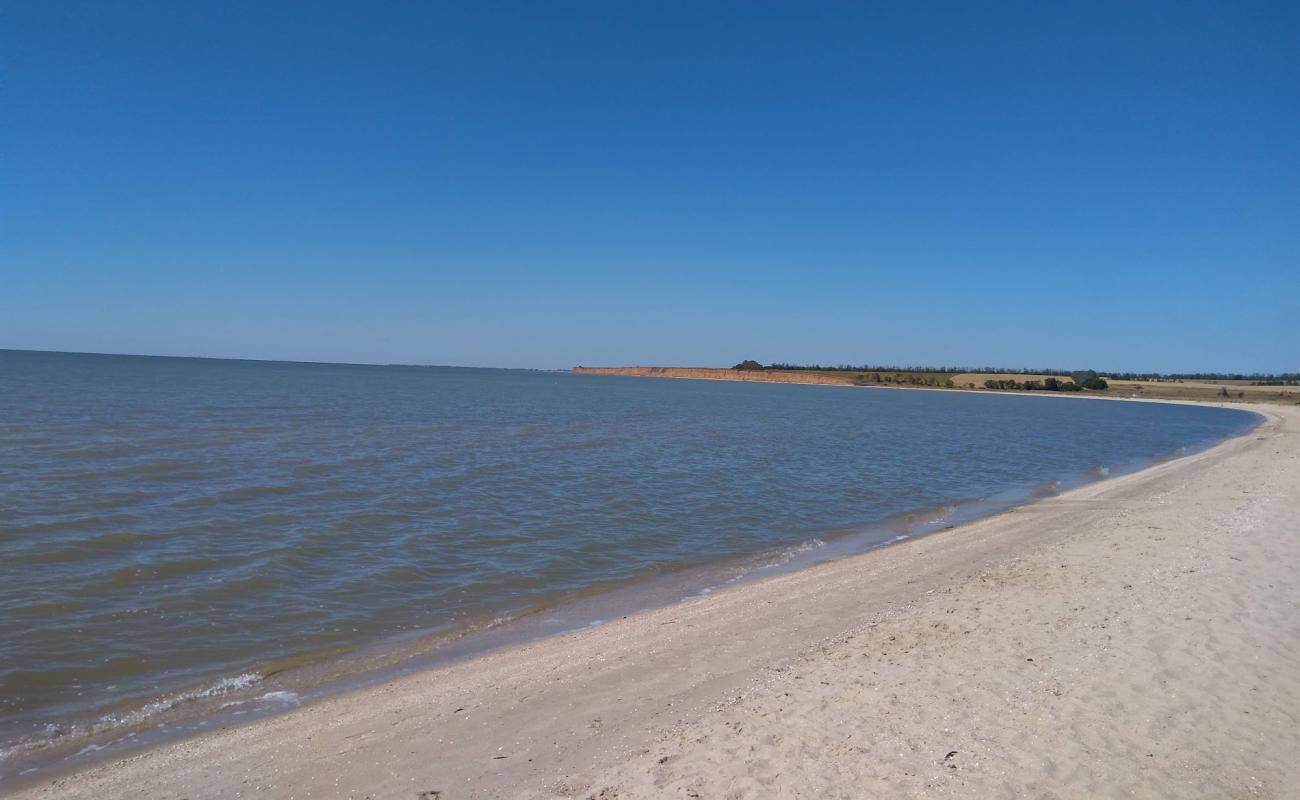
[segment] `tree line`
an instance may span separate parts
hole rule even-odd
[[[1004,379],[996,380],[991,379],[984,382],[984,388],[989,389],[1025,391],[1041,391],[1074,392],[1085,390],[1099,391],[1108,389],[1108,382],[1091,370],[1072,374],[1071,380],[1065,381],[1051,375],[1041,380],[1030,380],[1022,382]]]
[[[909,366],[864,364],[860,365],[844,364],[832,365],[776,363],[765,365],[751,359],[739,363],[733,368],[748,370],[886,373],[991,374],[1041,375],[1072,379],[1077,370],[1067,370],[1054,368],[945,366]],[[1177,373],[1107,371],[1102,373],[1118,380],[1155,381],[1218,380],[1251,381],[1253,385],[1269,386],[1278,385],[1300,385],[1300,373],[1243,373],[1199,372]]]
[[[989,379],[983,385],[985,389],[1005,390],[1070,392],[1086,390],[1102,391],[1108,388],[1108,382],[1092,370],[1081,370],[1059,376],[1049,376],[1041,380]],[[887,384],[905,386],[974,389],[978,387],[972,381],[960,386],[945,372],[910,370],[882,370],[864,369],[855,371],[850,380],[856,385]],[[756,361],[748,360],[736,365],[733,369],[754,371],[768,369]]]

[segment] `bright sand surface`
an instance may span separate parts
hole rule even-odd
[[[881,797],[1300,797],[1300,408],[1275,407],[1256,431],[1203,453],[1088,486],[943,533],[764,580],[720,589],[711,595],[340,695],[270,718],[172,743],[28,788],[19,797],[304,798],[594,797],[598,798]]]

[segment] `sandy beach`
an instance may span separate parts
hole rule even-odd
[[[278,716],[180,741],[19,790],[16,798],[452,798],[1087,797],[1300,797],[1300,466],[1300,408],[1275,407],[1255,432],[1196,455],[1091,485],[939,534],[773,578],[718,590],[708,596],[334,697]]]

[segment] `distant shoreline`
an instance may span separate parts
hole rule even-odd
[[[855,386],[850,373],[841,376],[817,372],[766,370],[744,370],[720,368],[652,367],[575,367],[571,371],[576,374],[615,375],[621,376],[707,380],[786,383],[795,384],[832,385]]]
[[[1025,391],[985,388],[982,381],[994,379],[1043,380],[1055,376],[1026,373],[999,373],[883,372],[844,370],[788,370],[645,366],[605,367],[577,366],[570,371],[574,374],[721,381],[759,382],[877,388],[912,389],[1048,396],[1082,397],[1243,404],[1300,404],[1300,386],[1255,386],[1243,381],[1144,381],[1107,378],[1111,386],[1107,390],[1077,392]],[[882,380],[878,382],[873,378],[878,373]]]

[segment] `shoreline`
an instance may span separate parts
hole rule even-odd
[[[1222,406],[1235,408],[1257,405],[1300,405],[1300,390],[1294,392],[1291,387],[1250,387],[1250,398],[1209,396],[1192,390],[1189,395],[1180,390],[1191,388],[1186,382],[1142,382],[1114,380],[1109,390],[1067,392],[1044,390],[989,389],[981,386],[947,386],[892,382],[866,383],[855,381],[853,377],[864,373],[850,370],[743,370],[730,368],[678,367],[591,367],[579,366],[563,372],[573,375],[597,375],[609,377],[621,377],[834,386],[873,389],[890,389],[1086,399],[1133,400],[1144,402]],[[1042,378],[1029,373],[925,373],[929,375],[950,375],[956,378],[1005,377]],[[1205,388],[1194,382],[1191,386]]]
[[[689,707],[697,719],[706,709],[705,697],[727,696],[722,685],[761,672],[775,649],[789,658],[827,636],[843,636],[851,626],[844,620],[826,619],[825,609],[808,603],[809,594],[819,595],[825,605],[866,613],[860,601],[818,583],[861,586],[860,569],[880,575],[884,583],[864,588],[887,608],[917,599],[909,588],[948,572],[970,570],[970,556],[984,559],[1043,544],[1023,541],[1023,519],[1069,513],[1074,504],[1135,490],[1208,461],[1220,460],[1284,429],[1291,413],[1259,409],[1266,420],[1252,434],[1236,437],[1201,452],[1014,508],[966,525],[779,575],[720,588],[708,596],[633,614],[597,627],[528,642],[330,697],[278,715],[158,746],[111,764],[90,765],[63,776],[43,779],[23,795],[115,793],[112,786],[151,785],[150,794],[182,790],[191,797],[219,796],[237,787],[216,777],[194,780],[217,764],[281,768],[271,796],[301,788],[298,779],[316,779],[294,766],[303,763],[288,754],[268,759],[268,752],[315,752],[310,762],[339,779],[357,777],[356,790],[377,785],[379,797],[398,785],[372,772],[357,776],[321,760],[332,745],[308,745],[310,730],[367,727],[389,718],[372,706],[390,705],[395,695],[406,699],[401,708],[386,710],[403,726],[432,731],[439,726],[462,722],[460,715],[510,686],[530,685],[536,694],[525,693],[509,715],[491,717],[484,726],[499,739],[517,735],[509,720],[521,713],[536,723],[557,713],[555,689],[523,673],[538,673],[539,663],[548,663],[568,701],[596,709],[596,736],[590,735],[590,722],[569,730],[586,747],[606,748],[611,730],[624,745],[651,728],[651,719],[615,721],[624,699],[605,695],[642,686],[629,672],[661,688],[650,696],[682,698],[667,707]],[[566,750],[568,759],[473,757],[486,743],[461,739],[456,752],[433,758],[445,774],[479,770],[466,778],[475,791],[460,791],[467,783],[442,779],[450,796],[499,796],[511,794],[550,764],[599,763],[599,757],[580,757],[586,750]],[[710,649],[715,641],[728,639],[729,629],[771,644],[759,654],[753,646]],[[677,653],[673,679],[645,674],[657,651]],[[755,613],[780,601],[805,607],[800,616],[784,611],[774,620],[755,619]],[[606,694],[588,692],[593,670],[599,678],[613,668],[620,677],[599,682]],[[681,658],[682,639],[710,655],[703,659]],[[485,674],[497,678],[496,687],[483,682]],[[687,628],[677,628],[681,616],[690,618]],[[434,754],[426,750],[422,775]],[[519,764],[537,765],[521,772]],[[3,788],[20,789],[17,781]]]
[[[60,727],[85,725],[90,731],[60,738],[14,758],[0,783],[0,790],[20,788],[201,735],[209,730],[247,724],[340,695],[367,690],[416,673],[434,670],[605,623],[609,619],[658,610],[729,588],[873,552],[1002,514],[1073,490],[1192,455],[1227,441],[1200,443],[1135,462],[1099,464],[1086,471],[1058,477],[1040,485],[1015,487],[983,497],[955,498],[936,506],[899,512],[881,520],[848,529],[831,530],[774,549],[727,557],[564,593],[527,608],[492,611],[455,630],[414,632],[364,643],[338,654],[303,654],[294,659],[249,666],[238,675],[216,676],[205,682],[142,700],[122,702],[111,714],[131,721],[104,726],[97,714],[80,720],[58,720]]]

